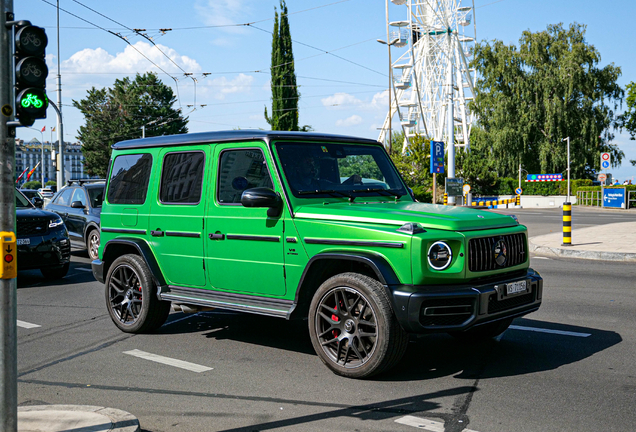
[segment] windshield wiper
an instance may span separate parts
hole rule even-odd
[[[368,189],[362,189],[354,190],[350,191],[353,193],[374,192],[380,193],[384,195],[385,196],[393,196],[399,199],[404,194],[401,194],[390,189],[374,188],[370,188]]]
[[[310,190],[312,191],[306,190],[308,191],[298,191],[299,196],[300,195],[308,195],[327,194],[336,197],[343,197],[347,198],[351,201],[356,198],[351,195],[340,191],[332,190]]]

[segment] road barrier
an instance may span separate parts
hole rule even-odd
[[[485,199],[473,198],[471,205],[472,206],[482,207],[493,208],[498,205],[506,205],[506,209],[508,206],[508,204],[513,204],[520,205],[518,200],[519,196],[513,198],[502,199],[498,198],[494,199]]]
[[[572,222],[571,213],[571,209],[572,207],[570,202],[564,202],[563,205],[563,241],[562,246],[571,246],[571,220]]]
[[[448,205],[448,194],[446,193],[444,193],[443,198],[443,205]]]

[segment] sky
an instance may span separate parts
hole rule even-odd
[[[77,130],[85,123],[83,116],[71,103],[86,97],[88,89],[111,87],[118,78],[157,70],[161,80],[172,87],[178,97],[177,104],[189,118],[189,132],[237,129],[270,128],[264,118],[264,108],[272,106],[269,76],[274,9],[279,6],[279,0],[131,0],[127,1],[59,0],[59,53],[65,142],[77,142]],[[386,38],[385,0],[287,0],[297,79],[301,96],[299,107],[301,125],[309,125],[317,132],[343,134],[376,139],[388,109],[388,55],[386,46],[376,41]],[[498,40],[517,45],[523,30],[542,31],[550,24],[578,22],[587,26],[586,40],[601,53],[601,67],[612,63],[623,70],[618,82],[623,87],[636,79],[636,49],[633,44],[633,21],[636,16],[636,0],[474,0],[474,19],[478,41]],[[16,20],[25,19],[46,29],[49,40],[47,55],[49,70],[47,89],[50,99],[57,104],[57,0],[13,0]],[[610,170],[615,178],[636,180],[636,168],[628,162],[636,157],[636,142],[625,133],[616,132],[615,142],[625,154],[622,166]],[[29,141],[58,139],[51,129],[56,123],[56,113],[49,107],[46,119],[37,120],[32,128],[18,128],[17,137]],[[406,8],[389,2],[389,19],[393,21],[406,19]],[[394,59],[406,48],[392,48]],[[136,33],[135,29],[152,39],[152,43]],[[461,5],[472,5],[472,0],[461,0]]]

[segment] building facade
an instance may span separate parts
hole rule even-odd
[[[52,151],[58,152],[57,143],[44,142],[43,144],[37,140],[33,140],[28,143],[16,138],[15,161],[15,166],[16,179],[26,168],[28,170],[20,181],[19,185],[27,181],[26,177],[28,172],[31,170],[40,162],[40,164],[34,173],[30,177],[29,181],[42,181],[42,175],[44,178],[44,184],[49,181],[56,181],[57,172],[54,166],[52,157]],[[84,170],[84,157],[79,143],[72,143],[64,142],[64,167],[66,180],[84,178],[91,178]]]

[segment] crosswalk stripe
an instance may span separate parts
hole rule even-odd
[[[588,333],[581,333],[565,331],[548,329],[511,325],[510,324],[509,329],[538,332],[554,334],[569,336],[580,337],[588,337],[592,335]]]
[[[426,430],[432,432],[445,432],[444,423],[422,418],[420,418],[413,416],[405,416],[394,421],[395,422],[420,429]],[[462,432],[476,432],[476,431],[468,429],[463,429]]]
[[[149,353],[139,350],[135,349],[130,351],[123,352],[123,353],[147,360],[180,368],[192,371],[198,373],[208,371],[214,369],[208,367],[184,361]]]
[[[34,328],[41,327],[41,325],[34,324],[19,320],[16,320],[18,328],[19,327],[20,327],[28,329]]]

